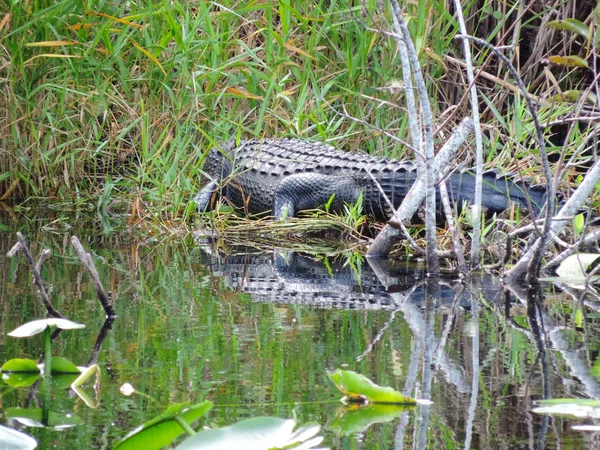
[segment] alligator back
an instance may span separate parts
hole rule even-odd
[[[380,220],[387,220],[393,213],[386,196],[395,209],[400,205],[416,178],[416,171],[413,163],[339,151],[329,145],[295,139],[269,139],[262,141],[245,141],[236,146],[232,140],[208,151],[203,170],[212,182],[195,197],[200,210],[206,210],[214,191],[220,189],[221,195],[250,214],[271,213],[279,218],[293,215],[296,211],[317,208],[329,202],[332,197],[331,210],[335,212],[342,211],[345,203],[355,203],[362,194],[364,212]],[[512,202],[525,209],[530,203],[537,214],[545,199],[545,192],[514,181],[509,177],[485,173],[483,187],[483,207],[491,212],[499,212],[509,207]],[[475,177],[469,172],[453,173],[446,182],[452,202],[460,207],[464,202],[471,203],[474,197]]]

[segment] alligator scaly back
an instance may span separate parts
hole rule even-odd
[[[413,163],[340,151],[326,144],[294,139],[268,139],[263,141],[244,141],[236,146],[234,141],[229,141],[210,150],[205,158],[204,171],[210,182],[194,198],[200,211],[209,209],[212,199],[217,192],[234,205],[251,214],[271,214],[280,219],[293,216],[298,211],[321,207],[333,199],[330,207],[333,212],[343,211],[344,203],[355,204],[361,194],[364,212],[378,220],[389,220],[392,210],[385,196],[395,209],[400,205],[416,178],[416,170]],[[545,201],[545,191],[517,181],[508,176],[499,176],[493,172],[486,172],[483,181],[483,208],[490,213],[503,211],[514,204],[524,210],[531,208],[537,216]],[[446,181],[451,201],[458,206],[473,202],[475,187],[475,176],[468,171],[450,174]]]

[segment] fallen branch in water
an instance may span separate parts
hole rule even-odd
[[[24,237],[20,232],[16,233],[18,241],[7,254],[8,257],[14,257],[21,250],[25,255],[33,275],[34,283],[37,287],[41,298],[47,311],[47,316],[64,319],[64,317],[55,309],[50,301],[40,273],[41,267],[51,252],[47,249],[43,251],[37,263],[35,261]]]
[[[72,236],[71,241],[72,245],[78,254],[81,261],[86,268],[91,278],[98,297],[104,309],[108,318],[116,317],[113,307],[107,295],[104,290],[97,271],[90,255],[83,247],[79,240],[76,236]]]

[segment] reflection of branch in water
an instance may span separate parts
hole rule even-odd
[[[480,374],[479,351],[479,306],[478,299],[471,295],[471,311],[473,326],[471,340],[472,338],[472,347],[471,351],[472,355],[472,378],[471,395],[467,418],[467,422],[465,427],[466,435],[464,448],[467,450],[471,448],[472,435],[478,398],[479,378]]]
[[[99,333],[95,343],[89,360],[85,367],[88,367],[97,363],[99,354],[101,350],[104,341],[108,335],[108,331],[112,330],[112,325],[115,319],[110,317],[105,320],[105,321]]]
[[[561,328],[554,325],[554,321],[549,314],[539,307],[539,319],[543,325],[544,332],[552,344],[552,349],[558,351],[568,366],[572,375],[580,380],[584,387],[587,395],[593,398],[600,398],[600,384],[590,373],[588,365],[582,361],[577,351],[569,349],[569,345],[561,332]],[[529,302],[526,293],[523,289],[518,286],[510,285],[505,286],[527,307]],[[532,333],[526,334],[529,338],[533,340],[534,344],[538,347],[535,336]]]
[[[374,339],[369,344],[367,348],[361,355],[356,358],[356,361],[359,362],[372,351],[375,345],[382,337],[385,332],[393,322],[395,316],[399,309],[395,309],[391,311],[390,317],[379,331]],[[405,303],[409,299],[411,294],[419,287],[420,287],[422,283],[416,283],[407,293],[397,294],[394,296],[394,300],[397,304],[401,303]]]

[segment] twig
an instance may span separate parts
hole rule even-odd
[[[104,309],[108,318],[116,317],[116,315],[110,301],[103,288],[97,271],[89,253],[86,252],[79,240],[76,236],[71,236],[71,243],[78,254],[81,261],[86,268],[91,278],[98,297]]]
[[[426,217],[425,221],[426,229],[426,253],[427,269],[430,274],[439,274],[439,262],[436,250],[436,191],[435,187],[436,181],[436,163],[433,140],[432,112],[426,87],[415,48],[401,10],[397,0],[392,0],[391,3],[394,20],[395,33],[403,37],[403,42],[406,47],[411,69],[414,76],[422,114],[422,124],[426,172]]]
[[[470,87],[471,105],[476,147],[476,153],[475,158],[476,164],[475,193],[473,205],[473,231],[471,247],[471,267],[478,267],[480,259],[481,229],[482,191],[483,169],[483,162],[482,139],[478,100],[469,42],[465,39],[463,42],[463,48],[466,65],[467,77]],[[461,4],[459,0],[454,0],[455,10],[461,33],[466,36],[467,31],[463,15]],[[464,264],[464,256],[462,260]]]
[[[594,189],[597,183],[600,182],[600,160],[594,164],[578,187],[560,210],[554,219],[551,223],[551,234],[558,234],[569,222],[569,220],[563,220],[575,215]],[[505,278],[509,283],[517,280],[522,277],[523,270],[526,268],[535,250],[539,251],[541,241],[538,239],[531,247],[528,251],[523,254],[521,258],[514,267],[505,273]]]
[[[452,165],[456,152],[473,130],[473,124],[471,118],[465,118],[461,123],[454,131],[450,138],[439,151],[436,157],[436,167],[448,167]],[[400,207],[395,213],[392,219],[393,221],[403,223],[413,217],[425,198],[425,194],[424,190],[425,184],[424,180],[418,178],[413,185],[405,197]],[[387,256],[392,249],[394,237],[400,233],[397,228],[387,224],[373,241],[369,247],[366,256],[374,258]],[[445,174],[438,172],[436,176],[438,181],[442,179]]]
[[[453,245],[453,249],[459,268],[462,273],[467,273],[467,267],[462,244],[460,240],[460,234],[454,223],[453,211],[449,200],[447,188],[445,181],[442,181],[439,186],[440,191],[440,195],[448,229],[452,237]],[[474,263],[472,260],[472,266]]]
[[[486,41],[469,35],[460,35],[456,38],[463,39],[469,39],[489,49],[503,62],[504,62],[514,78],[525,99],[527,107],[532,117],[536,133],[535,136],[539,151],[546,180],[546,190],[547,194],[545,215],[546,219],[538,245],[533,247],[533,251],[527,261],[528,261],[526,276],[528,283],[533,284],[539,276],[543,254],[550,240],[551,220],[554,214],[555,204],[554,191],[552,177],[543,134],[543,129],[539,121],[534,103],[518,73],[508,58],[504,55],[495,47]],[[521,265],[521,276],[525,269]],[[513,271],[513,278],[517,273]],[[510,270],[514,270],[518,265],[517,265]]]
[[[15,245],[9,252],[9,256],[14,256],[21,249],[25,255],[33,275],[34,283],[38,288],[39,293],[46,308],[48,316],[56,318],[64,318],[52,305],[49,299],[38,267],[35,262],[25,239],[23,235],[19,232],[16,233],[19,244],[19,248]],[[42,261],[44,251],[40,260]]]
[[[410,144],[394,135],[381,128],[375,126],[369,123],[364,120],[360,119],[349,114],[346,109],[345,104],[342,104],[342,112],[340,112],[332,106],[323,98],[322,101],[336,114],[340,116],[362,125],[370,130],[375,131],[404,146],[414,151],[417,153],[415,149]]]
[[[581,247],[587,245],[598,242],[600,239],[600,230],[598,230],[586,236],[555,257],[546,264],[543,268],[544,272],[552,269],[557,266],[568,257],[578,252]]]

